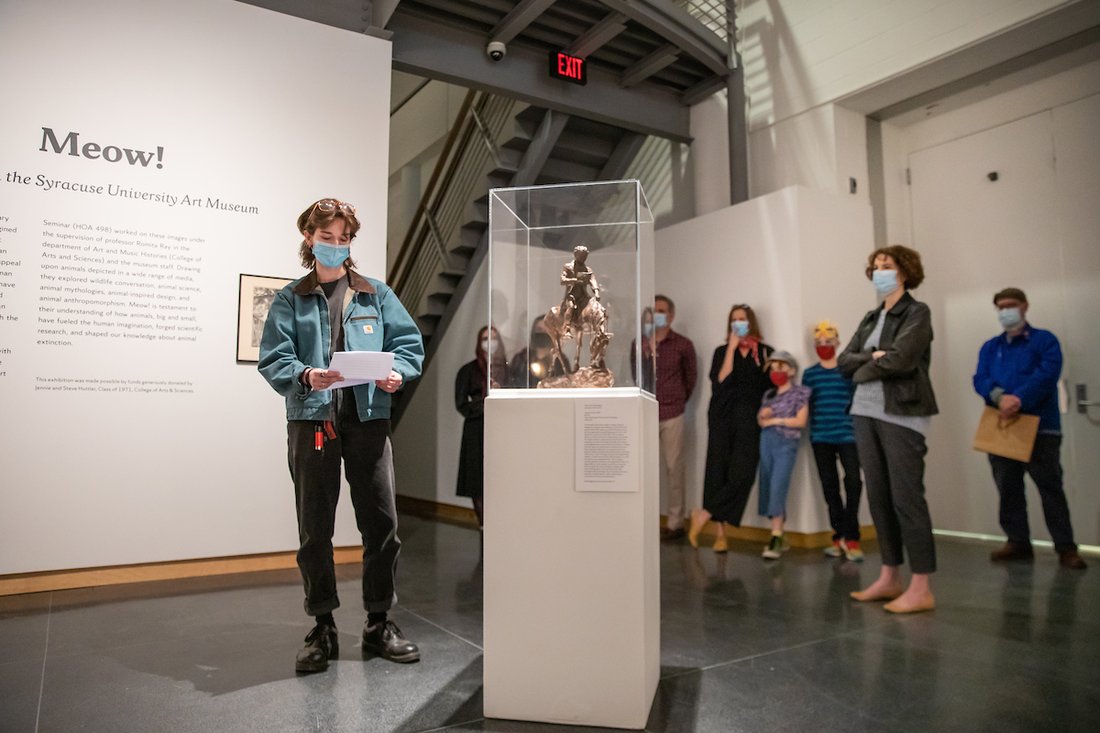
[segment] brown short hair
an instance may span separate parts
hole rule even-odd
[[[1006,299],[1010,299],[1019,301],[1023,303],[1028,303],[1025,293],[1021,289],[1013,287],[1007,287],[996,293],[993,297],[993,304],[996,305],[1000,301]]]
[[[661,301],[665,302],[668,306],[670,312],[674,314],[676,309],[674,303],[670,297],[661,294],[657,294],[654,298],[655,301]]]
[[[731,307],[728,317],[725,336],[728,340],[731,326],[733,320],[733,315],[736,310],[741,310],[745,311],[749,325],[749,335],[754,336],[758,339],[763,339],[754,310],[748,304],[736,304]]]
[[[313,203],[302,212],[297,219],[297,227],[299,232],[314,232],[319,228],[324,228],[337,219],[343,219],[347,224],[347,229],[350,236],[349,241],[354,240],[361,225],[354,213],[348,213],[338,207],[328,213],[318,208],[317,203],[327,200],[340,201],[331,197],[325,197]],[[302,266],[308,269],[313,269],[315,262],[315,258],[311,248],[304,239],[300,245],[299,253]],[[350,269],[356,265],[350,257],[344,262]]]
[[[866,276],[870,281],[874,268],[874,260],[880,255],[890,256],[896,264],[899,271],[903,274],[905,281],[904,286],[906,290],[916,289],[924,280],[924,273],[920,255],[917,251],[902,245],[897,244],[879,248],[870,254],[865,272]]]

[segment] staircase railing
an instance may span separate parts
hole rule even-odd
[[[437,276],[445,271],[461,277],[465,272],[467,259],[451,251],[462,224],[469,218],[467,212],[477,193],[486,189],[486,174],[501,162],[497,141],[512,116],[513,101],[483,92],[469,91],[465,97],[394,262],[388,280],[403,303],[415,315],[420,312]]]

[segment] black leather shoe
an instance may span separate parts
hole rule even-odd
[[[1034,554],[1031,545],[1021,545],[1010,542],[1006,542],[1004,546],[990,554],[990,560],[994,562],[1001,562],[1022,561],[1031,562],[1034,558]]]
[[[1059,553],[1059,562],[1062,567],[1073,569],[1086,569],[1087,565],[1080,556],[1077,550],[1067,550]]]
[[[407,640],[394,622],[387,621],[365,626],[362,639],[363,649],[391,661],[403,663],[417,662],[420,658],[420,653],[417,645]]]
[[[309,633],[305,639],[306,645],[297,654],[295,668],[297,672],[308,673],[325,671],[329,665],[329,660],[337,657],[339,653],[338,633],[335,627],[325,624],[317,624]]]

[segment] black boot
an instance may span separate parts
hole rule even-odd
[[[391,661],[405,663],[415,662],[420,660],[420,653],[417,645],[404,638],[399,628],[391,621],[386,620],[372,624],[367,624],[364,628],[362,640],[364,650],[371,652]]]
[[[325,671],[329,665],[329,660],[337,657],[339,653],[338,633],[335,627],[324,623],[318,623],[309,633],[305,639],[306,645],[297,654],[295,667],[297,672],[306,673]]]

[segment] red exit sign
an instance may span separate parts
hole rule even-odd
[[[572,56],[563,52],[551,52],[549,58],[549,71],[551,77],[561,79],[581,85],[587,84],[587,65],[584,58]]]

